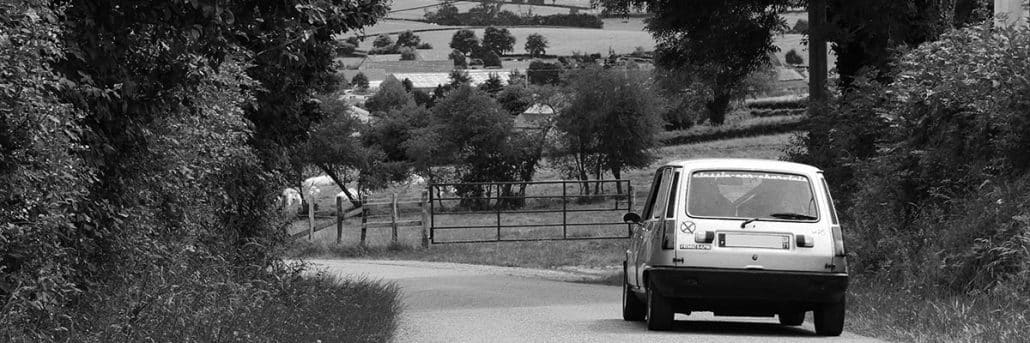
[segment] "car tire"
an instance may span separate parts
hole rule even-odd
[[[644,321],[646,314],[646,304],[637,297],[632,291],[628,283],[628,274],[626,274],[625,265],[624,263],[624,274],[622,308],[622,313],[624,321]]]
[[[674,318],[674,314],[668,301],[662,296],[653,291],[655,289],[653,281],[649,281],[647,289],[647,313],[646,318],[648,330],[657,331],[662,331],[670,329]]]
[[[796,326],[801,325],[804,321],[805,315],[805,311],[795,311],[793,312],[789,312],[779,313],[778,316],[779,321],[781,325]]]
[[[817,335],[824,336],[838,336],[842,333],[843,329],[845,314],[845,299],[842,298],[840,302],[827,304],[814,311],[814,322]]]

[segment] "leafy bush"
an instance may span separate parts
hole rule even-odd
[[[400,48],[395,45],[390,45],[383,47],[377,47],[369,50],[368,53],[370,55],[375,55],[396,54],[400,54]]]
[[[394,42],[391,37],[387,34],[382,34],[377,36],[373,43],[373,47],[378,48],[384,48],[394,46]]]
[[[561,74],[563,69],[560,64],[554,63],[550,63],[539,61],[532,61],[527,71],[527,76],[530,83],[541,85],[548,84],[558,84],[561,79]]]
[[[426,42],[421,42],[417,47],[417,49],[423,50],[426,49],[433,49],[433,47],[430,43]]]
[[[529,15],[521,16],[510,11],[504,10],[494,12],[481,6],[476,7],[464,13],[460,13],[458,9],[450,3],[436,7],[438,11],[425,13],[425,21],[439,25],[466,26],[556,26],[590,28],[603,28],[604,22],[599,16],[591,14],[563,14],[541,15]]]
[[[417,59],[417,55],[413,48],[403,48],[400,51],[401,56],[399,60],[406,61],[404,60],[413,61]]]
[[[1030,291],[1027,272],[1030,261],[1027,251],[1030,211],[1030,175],[1030,116],[1030,100],[1025,96],[1030,90],[1025,78],[1030,77],[1030,34],[1024,31],[983,26],[953,31],[906,54],[898,66],[898,73],[889,87],[859,78],[862,92],[851,92],[836,102],[835,108],[813,119],[812,130],[791,153],[795,160],[822,166],[842,197],[855,271],[879,274],[892,282],[923,293],[959,294],[991,292],[1000,288],[1012,288],[1024,294]]]
[[[800,54],[798,54],[796,50],[792,49],[786,53],[785,58],[785,62],[789,64],[796,65],[804,64],[804,60]]]

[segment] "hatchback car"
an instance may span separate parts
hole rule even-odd
[[[672,162],[657,169],[641,214],[627,213],[623,219],[633,225],[631,244],[624,261],[623,316],[625,320],[647,322],[648,330],[670,329],[675,314],[708,311],[718,316],[777,316],[783,325],[802,325],[807,311],[812,311],[817,334],[835,336],[842,332],[845,314],[845,294],[848,283],[847,263],[842,234],[827,184],[821,171],[812,166],[779,161],[735,159],[706,159]]]

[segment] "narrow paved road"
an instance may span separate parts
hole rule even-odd
[[[708,313],[696,313],[689,316],[677,315],[673,330],[669,332],[649,332],[643,323],[622,321],[621,316],[620,288],[616,287],[558,281],[577,278],[567,273],[517,268],[403,261],[337,260],[312,260],[318,268],[342,276],[360,276],[396,282],[403,290],[405,308],[395,342],[719,342],[790,342],[814,340],[840,342],[875,342],[875,340],[845,332],[842,336],[830,338],[816,336],[810,320],[800,327],[781,326],[772,318],[713,317]]]

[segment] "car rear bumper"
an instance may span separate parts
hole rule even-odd
[[[653,281],[656,293],[669,298],[677,298],[698,303],[738,302],[811,304],[839,302],[844,298],[848,283],[848,275],[844,273],[830,273],[732,269],[677,267],[653,267],[647,271],[649,280]]]

